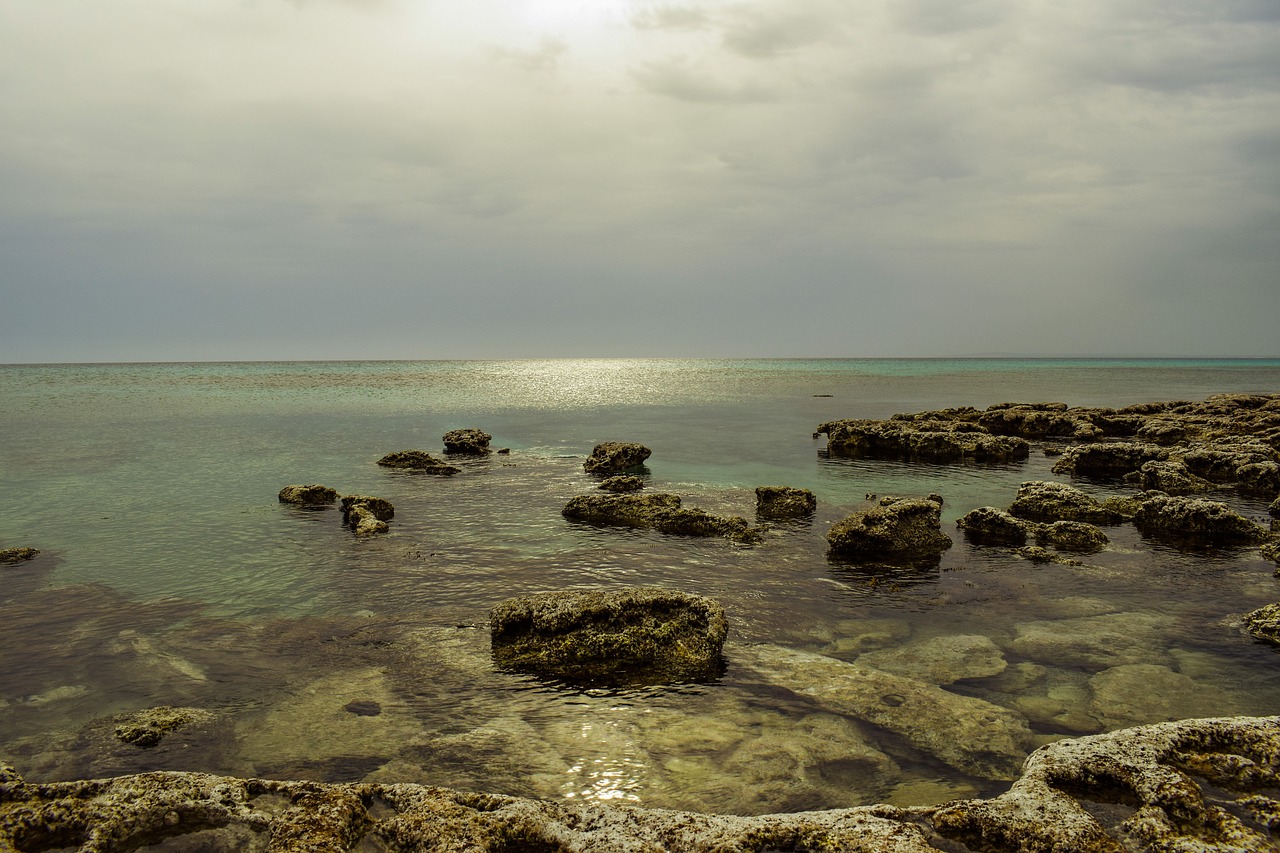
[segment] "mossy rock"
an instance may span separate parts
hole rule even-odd
[[[380,466],[444,476],[450,476],[459,472],[458,468],[451,466],[423,451],[417,450],[406,450],[387,454],[376,463]]]
[[[278,495],[279,502],[302,506],[322,506],[334,503],[338,496],[337,490],[318,484],[308,485],[288,485],[281,489]]]

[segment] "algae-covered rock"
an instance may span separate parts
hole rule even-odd
[[[278,496],[279,502],[303,506],[321,506],[331,504],[337,499],[338,495],[336,490],[317,484],[309,485],[288,485],[281,489]]]
[[[617,493],[627,493],[641,490],[644,485],[644,481],[641,477],[632,475],[617,475],[603,479],[598,487],[599,490]]]
[[[1166,461],[1169,457],[1169,450],[1156,445],[1137,442],[1109,442],[1082,445],[1068,448],[1053,466],[1053,473],[1068,473],[1082,475],[1116,476],[1139,470],[1146,463],[1152,461]]]
[[[1236,471],[1239,487],[1243,491],[1267,495],[1273,495],[1280,491],[1280,463],[1272,461],[1264,461],[1240,466]]]
[[[670,534],[704,537],[721,536],[740,543],[752,543],[760,540],[759,530],[750,526],[746,520],[737,516],[716,516],[696,508],[683,508],[680,496],[664,493],[640,495],[583,495],[571,499],[561,512],[566,519],[597,525],[651,529]]]
[[[964,531],[966,538],[978,544],[994,545],[1020,546],[1026,543],[1031,525],[1007,512],[988,506],[976,508],[957,520],[957,526]]]
[[[1037,542],[1042,545],[1048,544],[1056,549],[1082,553],[1093,553],[1104,549],[1110,541],[1104,532],[1094,525],[1079,521],[1063,521],[1038,525],[1035,532]]]
[[[984,678],[998,675],[1006,669],[1007,663],[1000,649],[987,637],[980,635],[948,635],[890,648],[873,651],[860,655],[856,662],[860,666],[866,666],[933,684],[944,685],[967,679]]]
[[[618,473],[640,467],[651,455],[653,451],[641,444],[626,442],[605,442],[596,445],[584,464],[584,469],[587,473],[605,475]]]
[[[1230,700],[1204,683],[1157,664],[1140,663],[1117,666],[1096,674],[1089,680],[1092,693],[1091,712],[1109,729],[1176,719],[1180,715],[1198,716],[1210,713],[1226,713],[1230,711]]]
[[[1124,612],[1063,619],[1030,621],[1015,625],[1015,637],[1006,645],[1006,649],[1019,657],[1055,666],[1066,666],[1097,670],[1125,664],[1149,662],[1156,657],[1164,636],[1171,628],[1166,618],[1155,614],[1136,612]]]
[[[1270,536],[1267,530],[1240,515],[1222,502],[1154,494],[1143,502],[1133,520],[1143,532],[1185,541],[1209,544],[1255,543],[1264,542]]]
[[[40,552],[37,549],[28,547],[15,548],[0,550],[0,565],[14,565],[34,559]]]
[[[1030,445],[1022,438],[992,435],[979,425],[918,421],[843,420],[824,423],[817,427],[816,434],[826,434],[828,454],[839,456],[943,462],[970,461],[988,463],[1002,463],[1028,458]]]
[[[377,464],[384,467],[422,472],[435,475],[448,476],[458,473],[460,469],[451,466],[423,451],[417,450],[406,450],[387,454],[378,460]]]
[[[1280,498],[1278,498],[1269,505],[1268,510],[1269,515],[1273,518],[1280,518]]]
[[[123,742],[144,748],[153,747],[160,743],[166,734],[194,723],[206,723],[214,718],[214,713],[198,708],[178,708],[167,706],[160,706],[126,716],[116,725],[114,733],[116,738]]]
[[[1081,521],[1096,524],[1117,524],[1126,519],[1125,508],[1118,502],[1106,501],[1100,502],[1076,488],[1063,483],[1040,481],[1029,481],[1021,484],[1014,502],[1009,508],[1009,514],[1020,518],[1044,522],[1063,520]]]
[[[1280,646],[1280,603],[1272,603],[1264,606],[1244,615],[1244,623],[1249,633],[1256,639]]]
[[[370,496],[354,495],[341,498],[341,506],[344,523],[349,525],[357,535],[366,535],[385,532],[389,529],[386,522],[394,517],[394,508],[387,500]]]
[[[757,515],[762,518],[777,519],[801,518],[813,515],[817,504],[815,495],[810,490],[783,486],[762,486],[755,489]]]
[[[937,556],[952,546],[951,539],[940,531],[940,505],[932,500],[896,499],[891,502],[850,516],[832,526],[827,536],[831,553],[845,558],[866,559]]]
[[[494,662],[500,666],[560,680],[593,683],[658,683],[704,679],[719,674],[721,649],[728,629],[722,606],[710,598],[659,588],[635,587],[616,590],[570,590],[508,599],[489,611]]]
[[[490,452],[489,444],[493,436],[475,428],[454,429],[444,434],[442,438],[446,453],[459,454],[482,455]]]
[[[1177,461],[1153,461],[1143,464],[1139,470],[1125,476],[1125,481],[1143,490],[1157,490],[1173,495],[1183,495],[1207,492],[1218,487],[1215,483],[1191,473],[1184,463]]]

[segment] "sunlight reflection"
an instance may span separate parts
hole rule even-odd
[[[583,721],[577,734],[587,755],[572,763],[567,772],[569,777],[562,786],[563,796],[569,800],[579,799],[605,801],[637,801],[648,768],[642,757],[644,753],[631,737],[620,730],[617,722],[603,723]]]

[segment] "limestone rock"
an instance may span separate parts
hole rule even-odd
[[[803,518],[812,515],[816,510],[817,501],[815,495],[810,490],[783,486],[762,486],[755,489],[757,505],[756,512],[759,517],[773,519]]]
[[[868,511],[854,514],[832,526],[827,536],[831,553],[845,558],[866,559],[937,556],[952,546],[951,539],[940,531],[940,505],[932,500],[898,499],[888,504],[875,507]]]
[[[644,481],[640,476],[626,475],[617,475],[603,479],[598,487],[600,490],[617,493],[625,493],[639,491],[644,487]]]
[[[1236,482],[1241,478],[1240,471],[1251,466],[1280,461],[1280,453],[1268,444],[1252,439],[1240,439],[1239,437],[1193,448],[1183,455],[1182,462],[1194,474],[1212,481],[1222,483]]]
[[[475,428],[454,429],[444,434],[442,438],[446,453],[480,455],[490,453],[489,442],[493,439],[491,435]]]
[[[1265,461],[1242,465],[1236,470],[1239,488],[1245,491],[1268,495],[1273,495],[1280,492],[1280,463],[1272,461]]]
[[[1041,481],[1029,481],[1021,484],[1014,502],[1009,508],[1009,513],[1016,517],[1045,522],[1064,520],[1082,521],[1097,524],[1117,524],[1126,518],[1125,508],[1120,504],[1111,500],[1100,502],[1071,486],[1062,483]]]
[[[1005,647],[1016,656],[1051,665],[1098,670],[1125,664],[1151,662],[1168,628],[1167,620],[1159,615],[1137,612],[1125,612],[1055,620],[1040,620],[1015,624],[1016,637]]]
[[[1030,445],[1022,438],[992,435],[976,424],[957,424],[953,422],[852,420],[821,423],[815,432],[827,435],[829,453],[838,456],[944,462],[967,461],[1001,463],[1028,458]]]
[[[1091,677],[1090,685],[1093,695],[1091,706],[1092,713],[1110,729],[1176,719],[1181,712],[1196,717],[1216,710],[1220,713],[1229,705],[1220,694],[1203,683],[1163,666],[1152,664],[1127,664],[1105,670]]]
[[[1244,622],[1249,633],[1256,639],[1280,646],[1280,603],[1272,603],[1264,606],[1245,615]]]
[[[670,534],[704,537],[720,536],[742,543],[752,543],[760,540],[759,530],[750,526],[745,519],[737,516],[716,516],[696,508],[683,508],[679,495],[663,493],[640,495],[583,495],[571,499],[561,512],[567,519],[598,525],[651,529]]]
[[[386,522],[394,517],[394,508],[387,500],[370,496],[354,495],[341,498],[341,505],[344,523],[350,525],[355,533],[363,535],[385,532],[389,529]]]
[[[949,635],[887,649],[869,652],[858,657],[856,664],[908,677],[931,684],[944,685],[965,679],[982,678],[998,675],[1006,669],[1007,663],[1000,649],[989,638],[979,635]]]
[[[193,723],[204,723],[213,719],[214,715],[208,711],[196,708],[178,708],[167,706],[160,706],[123,717],[115,728],[114,735],[120,741],[144,748],[153,747],[160,743],[165,735]]]
[[[603,475],[615,474],[639,467],[651,456],[652,451],[643,444],[623,442],[606,442],[595,445],[591,454],[584,463],[584,469],[587,473]]]
[[[1093,553],[1104,549],[1109,543],[1108,537],[1099,528],[1085,522],[1064,520],[1037,526],[1035,532],[1037,542],[1042,545],[1047,544],[1056,549],[1081,553]]]
[[[1007,435],[1038,439],[1049,437],[1073,437],[1078,435],[1082,427],[1081,420],[1067,412],[1066,403],[1047,403],[1043,404],[1000,404],[990,407],[978,418],[978,423],[995,435]],[[1090,423],[1084,432],[1091,435],[1092,431]]]
[[[1280,498],[1278,498],[1269,505],[1268,510],[1269,515],[1273,518],[1280,518]]]
[[[1185,495],[1206,492],[1217,488],[1216,484],[1194,474],[1181,461],[1152,461],[1143,464],[1138,471],[1125,476],[1125,481],[1143,490],[1158,490],[1173,495]]]
[[[1082,445],[1068,448],[1053,466],[1052,473],[1070,473],[1080,475],[1116,476],[1139,470],[1146,463],[1152,461],[1166,461],[1169,457],[1169,450],[1155,445],[1136,442],[1109,442]]]
[[[378,460],[377,464],[384,467],[422,472],[435,475],[448,476],[458,473],[460,469],[449,465],[425,452],[418,450],[406,450],[388,454]]]
[[[40,553],[37,549],[26,547],[16,548],[0,550],[0,565],[15,565],[32,559]]]
[[[1268,531],[1232,510],[1224,503],[1200,499],[1155,495],[1142,502],[1133,522],[1144,532],[1192,542],[1210,544],[1257,543],[1265,541],[1269,536]]]
[[[278,496],[280,502],[303,506],[321,506],[334,503],[338,496],[337,491],[319,484],[309,485],[289,485],[281,489]]]
[[[1031,525],[1007,512],[990,506],[976,508],[957,520],[957,526],[964,531],[966,538],[978,544],[1020,546],[1026,543]]]
[[[572,682],[603,683],[659,683],[702,679],[718,674],[727,626],[722,606],[712,599],[659,588],[632,587],[613,591],[564,591],[509,599],[490,610],[493,659],[499,666]]]

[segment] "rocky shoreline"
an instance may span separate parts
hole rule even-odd
[[[1005,853],[1120,853],[1124,851],[1274,851],[1280,819],[1280,717],[1237,717],[1170,722],[1052,743],[1031,754],[1010,791],[990,799],[958,800],[925,807],[876,806],[751,817],[691,813],[594,802],[569,804],[408,784],[339,784],[235,778],[197,773],[154,772],[101,780],[35,784],[25,782],[12,767],[0,765],[0,850],[108,853],[181,839],[191,850],[290,853],[326,851],[536,851],[618,853],[649,851],[846,851],[868,853]]]

